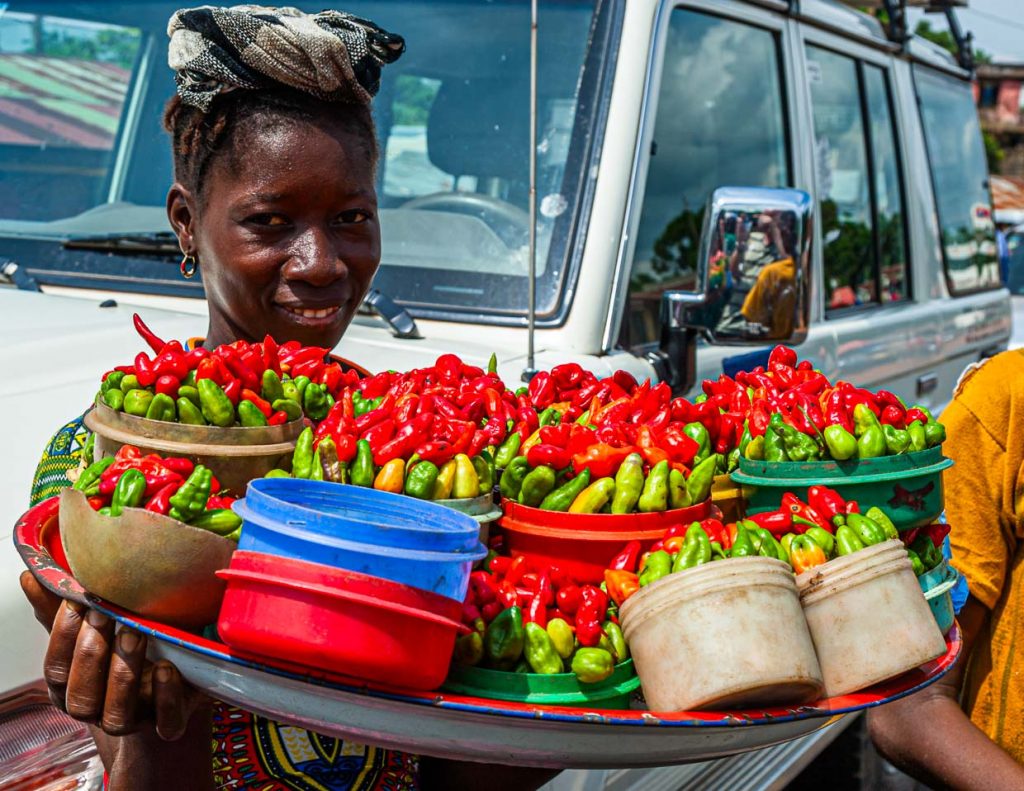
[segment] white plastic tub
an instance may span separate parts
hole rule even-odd
[[[891,540],[833,560],[805,572],[796,578],[804,611],[824,678],[826,696],[843,695],[869,686],[917,667],[943,654],[945,642],[914,574],[902,541]]]
[[[664,577],[631,596],[620,609],[620,620],[651,711],[676,711],[706,708],[723,709],[806,703],[819,697],[823,691],[822,676],[802,613],[794,577],[788,565],[775,559],[751,557],[717,561]]]

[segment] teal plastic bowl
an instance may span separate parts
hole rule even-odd
[[[926,592],[946,581],[951,570],[947,563],[944,559],[943,562],[924,574],[917,578],[922,591]]]
[[[809,486],[822,485],[835,489],[844,499],[857,501],[865,512],[871,505],[881,508],[900,531],[932,524],[943,511],[943,489],[942,472],[954,463],[941,455],[941,446],[914,453],[845,462],[828,461],[808,462],[770,462],[741,459],[739,469],[732,474],[733,481],[744,487],[747,514],[778,509],[784,492],[790,491],[805,500]]]
[[[952,627],[955,619],[955,615],[952,600],[952,590],[956,585],[960,576],[959,572],[951,567],[947,567],[949,573],[943,581],[925,590],[924,594],[941,632],[944,636]]]

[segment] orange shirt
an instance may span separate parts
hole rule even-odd
[[[952,402],[941,417],[949,433],[944,452],[957,463],[945,473],[945,504],[955,565],[967,576],[971,596],[989,609],[991,616],[970,657],[963,706],[973,722],[1020,763],[1024,763],[1024,656],[1016,656],[1024,646],[1024,565],[1021,552],[1024,535],[1024,349],[1005,352],[965,373]]]

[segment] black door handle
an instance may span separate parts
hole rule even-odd
[[[918,377],[916,389],[918,397],[934,392],[938,386],[938,376],[932,372]]]

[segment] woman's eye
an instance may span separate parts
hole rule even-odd
[[[250,224],[270,227],[283,226],[288,224],[288,220],[281,215],[270,213],[262,213],[250,216],[247,220]]]
[[[356,224],[365,222],[370,219],[370,212],[360,209],[354,209],[343,212],[338,215],[338,220],[343,224]]]

